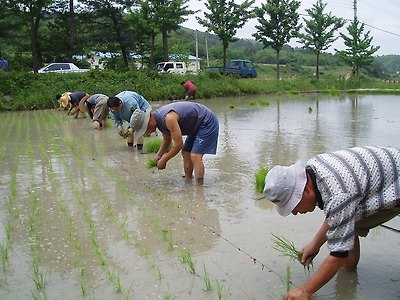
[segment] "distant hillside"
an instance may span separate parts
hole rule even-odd
[[[264,49],[261,43],[254,40],[246,39],[239,39],[235,42],[230,44],[227,53],[228,59],[237,58],[249,59],[255,63],[264,64],[276,64],[276,54],[274,50],[270,48]],[[400,55],[388,55],[375,57],[375,62],[366,68],[365,72],[374,77],[390,79],[393,78],[400,78]],[[207,55],[206,46],[206,39],[208,48],[208,55],[211,65],[221,64],[223,57],[222,44],[216,35],[197,31],[199,57],[205,59]],[[288,65],[295,69],[300,66],[307,67],[314,67],[316,58],[314,53],[306,49],[286,46],[280,54],[280,63],[283,65]],[[171,34],[169,41],[170,47],[170,53],[179,53],[196,54],[196,31],[183,27],[179,30]],[[338,61],[337,56],[329,53],[322,53],[320,60],[321,67],[343,67],[344,65]]]

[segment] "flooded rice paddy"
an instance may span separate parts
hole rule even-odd
[[[170,161],[165,170],[147,170],[146,163],[154,154],[139,154],[135,148],[129,148],[110,122],[106,130],[94,131],[88,119],[75,119],[53,110],[0,114],[0,246],[2,262],[0,270],[0,299],[281,299],[286,290],[288,267],[293,285],[300,286],[310,276],[299,264],[279,255],[273,248],[271,233],[288,238],[300,248],[312,238],[324,219],[321,210],[301,216],[281,217],[255,190],[254,175],[260,168],[277,164],[290,164],[299,159],[305,160],[318,153],[359,145],[376,145],[400,147],[400,96],[339,96],[297,95],[296,96],[223,98],[200,101],[215,111],[221,124],[217,156],[205,156],[206,175],[204,187],[198,187],[182,178],[182,161],[179,155]],[[400,278],[399,233],[378,226],[367,238],[361,240],[361,258],[357,273],[340,272],[315,295],[314,299],[400,299]],[[328,253],[324,245],[313,263],[316,269]],[[398,216],[389,225],[400,230]],[[146,139],[161,138],[154,135]]]

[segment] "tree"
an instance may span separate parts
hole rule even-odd
[[[246,0],[241,4],[237,4],[232,0],[206,0],[205,5],[209,12],[204,12],[205,19],[201,19],[200,17],[196,17],[196,18],[200,24],[206,27],[208,32],[214,32],[219,38],[223,46],[223,59],[224,73],[226,69],[226,54],[229,44],[237,40],[238,39],[233,37],[236,35],[237,30],[243,26],[247,20],[253,16],[250,6],[254,4],[255,0]]]
[[[125,68],[129,67],[129,49],[128,45],[130,44],[129,37],[127,30],[128,27],[124,18],[123,17],[125,9],[133,3],[133,2],[122,0],[82,0],[81,3],[83,3],[88,11],[88,16],[92,18],[92,28],[96,31],[93,33],[97,34],[97,38],[101,38],[110,47],[111,43],[116,43],[121,52]],[[107,34],[107,29],[110,28],[111,30],[110,34]]]
[[[307,14],[311,18],[308,20],[303,18],[305,25],[304,29],[306,33],[305,34],[301,33],[299,34],[300,42],[307,48],[313,51],[316,55],[316,76],[319,80],[319,75],[320,55],[322,51],[326,50],[330,47],[333,42],[337,40],[339,36],[335,37],[334,36],[338,29],[344,25],[344,21],[342,18],[338,18],[331,15],[331,13],[325,14],[324,10],[327,4],[322,2],[322,0],[318,0],[311,9],[306,9]]]
[[[149,67],[153,67],[154,65],[155,39],[160,32],[159,27],[157,23],[156,14],[155,10],[150,1],[145,0],[138,2],[139,8],[133,10],[129,8],[129,13],[125,17],[125,19],[129,25],[135,37],[135,46],[137,53],[141,55],[142,59],[142,64],[144,58],[148,56],[149,61],[148,62]]]
[[[40,67],[42,63],[42,59],[39,41],[39,31],[40,21],[44,18],[44,14],[47,7],[49,7],[53,0],[25,0],[21,1],[11,0],[9,2],[9,6],[15,17],[20,19],[25,25],[28,30],[30,37],[31,48],[32,56],[32,63],[34,72],[36,72]]]
[[[255,14],[260,25],[256,25],[257,32],[253,36],[263,44],[264,48],[270,46],[276,51],[276,60],[277,68],[276,72],[278,80],[280,77],[280,52],[285,44],[289,42],[292,38],[297,36],[300,28],[299,21],[299,15],[297,11],[300,5],[300,1],[290,0],[267,0],[267,2],[260,7],[255,9]]]
[[[352,67],[352,75],[357,78],[359,77],[359,72],[361,68],[368,65],[372,63],[374,59],[373,54],[381,47],[377,46],[375,47],[371,45],[371,43],[373,38],[369,36],[370,32],[371,31],[367,31],[363,36],[364,28],[364,23],[360,23],[356,17],[347,28],[349,35],[349,37],[342,33],[340,35],[344,41],[345,46],[347,46],[347,49],[340,51],[336,49],[335,50],[339,57],[339,59]]]
[[[156,17],[158,26],[160,31],[162,35],[163,45],[163,57],[165,61],[169,60],[168,34],[173,31],[179,30],[180,26],[178,26],[186,20],[184,16],[195,13],[189,9],[187,3],[190,0],[149,0],[155,8]]]

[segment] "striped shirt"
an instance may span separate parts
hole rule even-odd
[[[355,222],[371,215],[378,211],[394,207],[400,205],[400,150],[392,148],[376,147],[356,147],[349,149],[318,155],[309,160],[306,165],[315,172],[317,188],[321,195],[324,211],[329,227],[327,234],[328,248],[331,252],[343,252],[351,250],[354,244]]]

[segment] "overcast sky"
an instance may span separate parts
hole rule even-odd
[[[365,30],[369,30],[370,34],[373,38],[372,45],[381,47],[375,55],[384,55],[393,54],[400,55],[400,0],[357,0],[357,16],[359,20],[365,24]],[[331,12],[333,16],[340,17],[347,20],[352,20],[354,16],[354,0],[326,0],[323,2],[327,3],[326,12]],[[205,10],[204,0],[189,0],[189,9],[194,10],[202,10],[196,14],[189,17],[189,20],[181,25],[191,29],[196,29],[203,32],[206,30],[199,24],[194,16],[204,17],[203,11]],[[237,31],[236,37],[253,39],[252,34],[256,32],[255,25],[258,23],[256,19],[251,19],[242,28]],[[305,10],[312,7],[316,0],[303,0],[299,10],[301,21],[307,14]],[[344,46],[340,39],[327,51],[333,53],[335,48],[343,50]],[[293,39],[290,44],[293,48],[302,46]],[[256,0],[255,6],[260,7],[263,0]],[[349,23],[347,22],[341,31],[347,34],[346,28]],[[237,4],[244,1],[237,0]]]

